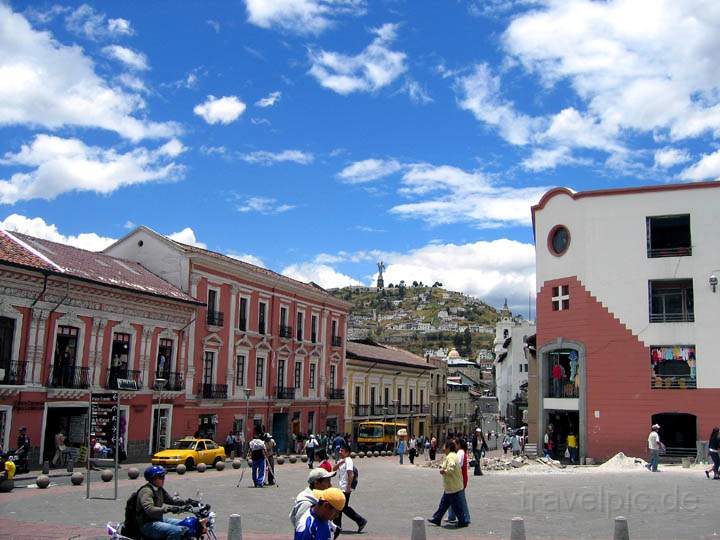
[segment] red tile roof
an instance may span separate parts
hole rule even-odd
[[[437,367],[432,363],[427,362],[424,358],[404,350],[399,349],[367,340],[361,341],[347,341],[346,346],[346,357],[350,359],[357,359],[380,363],[400,365],[429,369],[434,369]]]
[[[0,231],[0,261],[61,275],[66,275],[106,285],[197,304],[193,298],[137,263],[30,236],[21,233]]]

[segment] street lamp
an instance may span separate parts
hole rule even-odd
[[[157,423],[156,427],[155,448],[154,447],[155,452],[160,451],[160,436],[161,430],[160,426],[161,420],[161,408],[162,392],[158,396]],[[156,378],[154,381],[154,390],[160,392],[165,388],[168,382],[167,379],[161,378]]]
[[[448,435],[450,431],[450,428],[452,428],[452,417],[453,409],[449,407],[448,407],[447,411],[448,415]]]
[[[252,390],[249,388],[243,388],[242,391],[244,392],[246,403],[246,411],[245,424],[244,431],[247,432],[249,427],[249,399]],[[242,450],[244,453],[244,448]]]

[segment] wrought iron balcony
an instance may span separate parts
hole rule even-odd
[[[106,389],[118,389],[118,380],[121,379],[134,381],[136,385],[137,389],[139,389],[143,387],[142,371],[138,370],[130,370],[126,368],[115,367],[111,367],[108,376],[108,380],[106,385]]]
[[[48,387],[59,388],[85,389],[90,387],[90,371],[88,367],[64,366],[54,365],[48,381]]]
[[[278,386],[276,390],[276,395],[277,399],[286,400],[291,400],[295,399],[295,387],[286,387]]]
[[[292,328],[291,326],[281,325],[279,330],[279,334],[281,338],[288,338],[288,339],[292,337]]]
[[[19,361],[17,362],[9,362],[0,368],[0,384],[9,385],[22,385],[25,381],[27,366],[27,361]]]
[[[328,398],[332,400],[341,400],[345,398],[345,394],[344,389],[336,389],[334,388],[329,390],[328,394]]]
[[[673,257],[686,256],[692,256],[692,246],[687,246],[685,247],[654,248],[648,247],[647,252],[648,258]]]
[[[163,373],[156,376],[156,380],[161,377],[167,381],[165,385],[161,390],[170,391],[181,391],[185,389],[184,373],[178,372],[170,372],[168,371]]]
[[[205,399],[227,399],[227,392],[228,384],[202,384],[202,397]]]
[[[224,316],[223,312],[215,311],[208,310],[207,315],[207,325],[212,326],[220,326],[220,327],[224,325]]]
[[[331,337],[331,342],[332,346],[337,347],[341,347],[342,345],[342,337],[338,335]]]
[[[446,424],[450,422],[450,418],[447,416],[432,416],[432,420],[431,420],[433,425],[439,425]]]
[[[690,311],[687,311],[679,313],[667,313],[669,312],[661,313],[650,313],[650,323],[661,323],[684,322],[694,322],[694,312]]]

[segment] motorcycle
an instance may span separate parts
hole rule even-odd
[[[216,516],[215,512],[211,511],[211,506],[200,501],[188,499],[186,504],[182,506],[181,512],[193,514],[184,518],[178,525],[188,528],[184,538],[190,540],[218,540],[214,531],[214,527],[216,520]],[[130,538],[121,534],[123,523],[108,522],[106,526],[108,535],[114,540],[146,540],[145,537]]]

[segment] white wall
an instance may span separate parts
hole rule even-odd
[[[496,394],[501,415],[506,415],[508,405],[520,391],[520,385],[528,380],[528,374],[524,369],[521,373],[519,366],[528,363],[524,353],[524,338],[535,333],[535,325],[527,321],[516,323],[510,320],[501,320],[496,327],[496,352],[503,351],[502,347],[504,331],[507,329],[512,340],[507,350],[507,357],[500,363],[495,363],[496,370],[495,374]]]
[[[591,294],[597,298],[646,345],[692,344],[696,346],[698,388],[720,388],[720,370],[716,359],[720,344],[720,290],[713,294],[707,280],[711,274],[720,270],[720,186],[713,188],[631,193],[573,199],[565,193],[555,194],[535,216],[537,275],[538,292],[545,281],[568,276],[577,276]],[[695,323],[649,323],[648,279],[693,278]],[[692,257],[647,258],[646,217],[683,213],[691,214]],[[557,223],[567,226],[572,237],[568,251],[560,258],[548,252],[547,241],[548,233]]]

